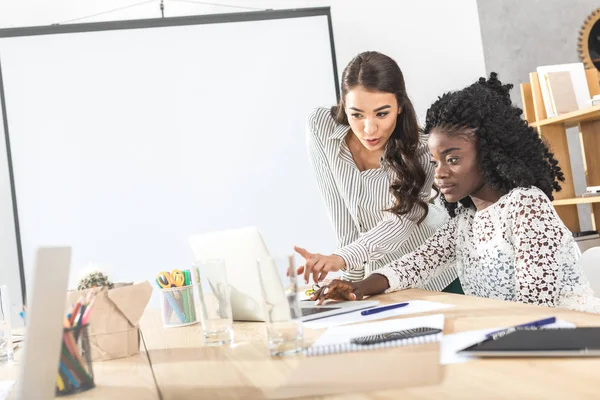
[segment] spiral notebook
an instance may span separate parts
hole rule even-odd
[[[361,324],[341,326],[327,329],[324,334],[319,337],[312,346],[305,350],[306,356],[317,356],[379,349],[415,345],[435,342],[439,342],[442,337],[442,333],[411,338],[404,339],[369,345],[358,345],[351,342],[353,338],[370,335],[382,334],[388,332],[414,329],[424,327],[435,328],[443,330],[444,324],[444,314],[437,314],[435,315],[411,318],[395,319]]]

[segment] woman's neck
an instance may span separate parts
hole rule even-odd
[[[482,186],[471,194],[470,197],[478,212],[487,208],[497,202],[504,194],[485,183]]]
[[[380,167],[380,159],[384,152],[384,150],[372,151],[368,150],[360,141],[352,131],[350,130],[344,139],[358,168],[361,172],[368,169],[375,169]]]

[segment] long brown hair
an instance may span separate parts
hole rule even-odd
[[[387,210],[396,214],[401,215],[409,213],[416,204],[424,210],[419,223],[425,218],[428,212],[428,205],[419,197],[426,180],[426,174],[416,156],[421,130],[418,124],[415,111],[406,91],[404,78],[401,70],[395,61],[389,57],[378,52],[368,51],[357,55],[344,69],[341,82],[341,95],[338,105],[331,107],[331,114],[338,124],[349,125],[344,104],[344,100],[348,92],[354,88],[359,86],[369,90],[375,90],[394,94],[402,111],[398,114],[395,128],[385,147],[383,158],[385,162],[395,173],[395,177],[390,185],[390,192],[395,198],[395,205]]]

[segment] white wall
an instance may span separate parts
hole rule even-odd
[[[378,50],[394,58],[403,70],[407,83],[407,87],[422,123],[427,107],[444,91],[461,88],[485,74],[484,59],[476,0],[431,0],[425,1],[403,0],[324,0],[302,1],[287,0],[269,1],[241,0],[233,1],[212,0],[213,5],[196,4],[189,1],[165,0],[165,16],[174,16],[249,11],[253,8],[260,9],[283,9],[305,7],[331,6],[337,61],[340,76],[345,65],[358,53],[367,50]],[[43,25],[67,22],[96,22],[101,21],[160,17],[159,1],[152,1],[134,6],[137,2],[133,0],[105,0],[98,2],[75,0],[20,0],[0,2],[0,28]],[[10,190],[3,144],[0,148],[0,258],[0,281],[14,281],[14,266],[17,261]],[[15,305],[20,302],[20,297],[13,293]],[[104,12],[120,8],[110,13]]]
[[[442,92],[464,86],[485,73],[484,58],[476,0],[431,0],[425,1],[403,0],[273,0],[269,1],[251,0],[211,0],[211,4],[223,4],[227,6],[194,4],[192,0],[179,1],[165,0],[165,16],[175,16],[250,11],[254,9],[280,9],[331,6],[339,76],[347,63],[359,52],[367,50],[378,50],[394,58],[399,64],[405,74],[409,93],[420,116],[423,120],[427,108]],[[73,0],[20,0],[16,2],[0,2],[0,28],[24,26],[45,25],[66,21],[87,22],[160,17],[159,0],[151,1],[140,5],[123,8],[141,2],[133,0],[104,0],[100,2]],[[112,9],[118,9],[113,12],[101,14]]]

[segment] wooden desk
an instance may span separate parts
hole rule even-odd
[[[132,399],[158,400],[159,396],[143,341],[140,354],[128,358],[99,362],[94,362],[93,367],[96,387],[85,392],[64,397],[70,399],[94,399],[103,400]],[[22,349],[15,353],[16,362],[10,365],[0,366],[0,380],[16,380],[20,367],[19,360]],[[8,399],[16,399],[16,384]]]
[[[166,330],[161,328],[158,312],[147,311],[141,323],[154,373],[164,399],[187,398],[262,398],[263,394],[258,387],[251,389],[253,383],[258,386],[263,383],[257,376],[248,372],[248,364],[257,371],[267,371],[273,362],[267,354],[264,326],[258,323],[235,323],[236,344],[230,349],[201,347],[200,326],[195,326]],[[600,374],[600,359],[530,359],[478,360],[442,367],[443,375],[439,382],[431,385],[367,393],[320,397],[330,399],[442,399],[571,398],[595,398],[598,394],[598,378]],[[536,306],[443,293],[415,290],[408,290],[376,297],[383,303],[420,299],[452,304],[457,307],[445,309],[445,334],[469,330],[511,325],[551,316],[569,321],[579,326],[600,326],[600,315],[582,313]],[[170,384],[178,374],[188,374],[187,388]],[[354,370],[357,377],[370,369],[371,365],[358,363]],[[404,362],[389,362],[389,369],[397,368],[397,375],[401,376],[406,368],[398,369]],[[321,332],[306,330],[307,344],[311,343]],[[206,364],[212,365],[212,372],[207,372]],[[351,375],[346,377],[348,382],[353,381]],[[420,314],[405,316],[412,317]]]
[[[182,328],[162,329],[158,310],[148,309],[141,322],[142,331],[152,370],[163,399],[208,398],[262,398],[264,394],[260,388],[269,377],[278,374],[276,361],[269,357],[266,350],[266,336],[261,323],[235,323],[236,345],[223,348],[209,348],[201,345],[200,324]],[[600,358],[544,359],[477,360],[441,367],[441,375],[437,382],[423,386],[391,390],[317,397],[323,399],[500,399],[512,398],[543,399],[561,398],[578,399],[596,398],[598,394],[598,378],[600,374]],[[600,315],[591,314],[457,295],[417,290],[407,290],[377,297],[383,303],[420,299],[452,304],[457,307],[441,310],[445,315],[445,333],[517,324],[545,317],[552,316],[572,322],[578,326],[600,326]],[[110,400],[140,398],[158,398],[156,385],[143,353],[137,357],[94,364],[97,388],[72,398],[105,398]],[[388,359],[386,367],[401,377],[406,370],[404,359],[397,361]],[[360,376],[373,369],[373,364],[357,364],[353,367],[355,374],[344,377],[350,385],[353,376]],[[306,330],[307,344],[311,343],[321,332]],[[0,379],[5,379],[5,367],[0,369]],[[178,384],[174,376],[186,381],[184,385]],[[381,365],[386,357],[379,357]]]

